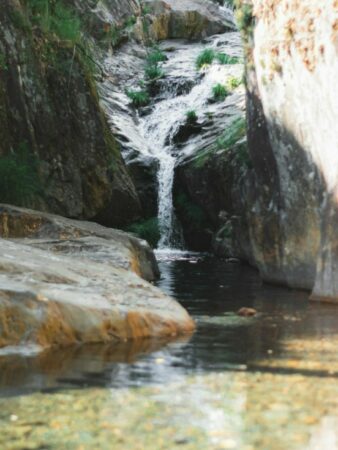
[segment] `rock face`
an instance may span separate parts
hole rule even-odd
[[[88,64],[89,59],[81,52],[81,45],[74,44],[52,32],[44,34],[35,24],[27,19],[26,11],[19,1],[5,0],[2,4],[0,14],[0,118],[1,122],[0,137],[0,156],[16,153],[23,146],[39,161],[38,170],[41,185],[40,194],[33,199],[18,200],[19,203],[74,218],[94,219],[111,226],[121,226],[140,216],[140,203],[134,187],[100,107],[94,79]],[[7,200],[4,192],[0,192],[0,201]],[[90,2],[81,2],[83,8]],[[128,5],[124,5],[124,12],[128,11]]]
[[[247,217],[252,249],[250,257],[258,267],[264,279],[294,287],[313,289],[312,298],[338,299],[338,221],[338,131],[336,126],[338,114],[338,94],[336,81],[338,74],[338,6],[336,1],[328,1],[318,6],[317,0],[306,0],[302,2],[285,0],[266,2],[262,0],[253,0],[253,13],[255,27],[244,29],[248,45],[248,94],[249,146],[254,168],[254,178],[247,201]]]
[[[193,321],[179,304],[163,294],[156,288],[141,279],[138,274],[152,280],[156,274],[156,264],[153,254],[146,243],[124,233],[102,227],[92,223],[78,222],[55,216],[3,205],[0,209],[0,292],[0,347],[11,345],[36,344],[42,347],[59,346],[88,342],[104,342],[143,337],[170,336],[192,331],[194,327]]]
[[[202,0],[149,0],[145,2],[151,13],[152,18],[149,30],[150,36],[156,40],[175,39],[179,38],[188,39],[198,39],[236,29],[231,13],[226,10],[222,10],[211,2]]]

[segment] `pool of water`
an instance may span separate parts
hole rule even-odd
[[[307,293],[262,284],[256,271],[249,267],[220,260],[207,255],[165,252],[158,255],[162,277],[157,284],[162,290],[176,298],[187,308],[197,322],[195,335],[170,342],[147,340],[124,343],[117,346],[85,346],[36,354],[28,349],[21,354],[1,354],[0,359],[0,449],[19,449],[29,448],[169,449],[176,448],[199,449],[310,449],[331,450],[338,449],[338,308],[333,306],[309,302]],[[256,308],[257,315],[249,319],[235,314],[243,306]]]

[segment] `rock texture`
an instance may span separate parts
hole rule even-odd
[[[179,304],[142,279],[138,275],[151,279],[155,276],[156,265],[153,254],[147,244],[124,233],[104,228],[95,224],[72,221],[59,217],[11,207],[5,205],[0,208],[0,290],[0,347],[11,345],[36,344],[42,347],[63,346],[79,343],[108,342],[134,338],[170,336],[190,332],[194,329],[193,321]]]
[[[94,79],[87,66],[88,61],[81,51],[81,45],[75,46],[67,41],[59,39],[52,33],[44,34],[33,23],[27,22],[24,6],[19,1],[5,0],[2,4],[0,12],[0,52],[2,64],[0,66],[0,157],[15,152],[24,144],[29,152],[39,160],[39,176],[43,192],[37,197],[21,203],[51,212],[75,218],[95,219],[106,225],[122,226],[140,216],[140,204],[134,187],[100,107]],[[119,17],[128,14],[128,5],[119,8]],[[81,2],[82,9],[89,6],[89,2]]]
[[[262,0],[253,0],[253,29],[244,29],[248,45],[248,99],[249,145],[253,163],[255,178],[250,189],[251,193],[247,199],[248,221],[252,251],[251,256],[265,280],[302,288],[313,289],[313,299],[338,300],[338,248],[337,244],[338,190],[338,134],[336,125],[338,114],[338,94],[336,81],[338,74],[338,2],[332,0],[318,4],[317,0],[293,1],[282,0],[266,2]]]
[[[144,3],[149,9],[151,16],[151,21],[149,29],[150,36],[156,40],[175,39],[179,38],[190,39],[198,39],[236,29],[232,16],[228,10],[222,10],[211,2],[202,0],[149,0]]]

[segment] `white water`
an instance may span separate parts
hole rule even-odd
[[[154,160],[158,169],[158,217],[161,234],[159,248],[184,249],[179,225],[174,213],[173,196],[173,188],[175,169],[181,162],[205,149],[210,147],[244,106],[244,89],[239,88],[223,102],[209,103],[208,101],[212,96],[212,87],[218,83],[224,84],[230,76],[242,77],[242,65],[220,65],[216,61],[208,68],[201,72],[196,69],[196,59],[203,50],[209,47],[232,56],[242,57],[242,48],[239,33],[231,32],[209,38],[202,43],[173,40],[162,42],[160,46],[169,59],[162,65],[166,76],[161,82],[161,90],[149,112],[144,110],[142,118],[136,115],[125,92],[126,88],[135,89],[143,78],[145,51],[135,43],[128,44],[117,54],[107,58],[105,62],[105,69],[109,76],[102,85],[102,102],[108,115],[111,127],[121,146],[124,158],[127,164]],[[190,109],[195,111],[202,129],[198,134],[192,136],[185,142],[178,146],[173,143],[173,138],[182,125],[186,124],[186,114]],[[182,95],[182,86],[194,86],[189,93]],[[213,120],[209,119],[212,114]]]
[[[224,84],[230,75],[241,76],[241,66],[229,66],[221,65],[216,62],[204,70],[201,77],[196,68],[196,58],[204,48],[214,47],[218,51],[225,51],[229,54],[234,54],[234,50],[230,44],[222,42],[220,37],[215,37],[205,44],[177,44],[177,50],[172,54],[168,53],[169,60],[164,64],[163,69],[166,74],[166,84],[167,93],[166,98],[156,103],[151,113],[140,119],[139,129],[147,145],[144,153],[157,159],[158,163],[158,216],[161,238],[158,246],[160,249],[167,248],[182,248],[182,242],[175,226],[175,218],[173,202],[173,187],[175,167],[181,159],[194,149],[190,148],[189,143],[179,150],[173,142],[173,138],[182,125],[186,123],[186,113],[191,110],[195,111],[200,121],[205,120],[207,112],[218,107],[212,106],[208,101],[212,95],[212,89],[215,84],[220,83]],[[174,80],[195,80],[196,84],[188,94],[175,96]]]

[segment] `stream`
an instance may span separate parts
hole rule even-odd
[[[162,290],[178,299],[191,313],[197,324],[197,331],[193,336],[167,342],[153,340],[137,341],[111,346],[85,346],[37,354],[32,349],[21,355],[7,353],[0,356],[0,449],[40,448],[67,449],[81,448],[116,449],[225,449],[336,449],[338,442],[338,343],[337,320],[334,307],[309,302],[307,293],[262,284],[255,270],[238,264],[233,264],[205,255],[174,251],[158,251],[162,276],[157,284]],[[243,306],[255,307],[259,313],[253,318],[238,317],[236,311]]]

